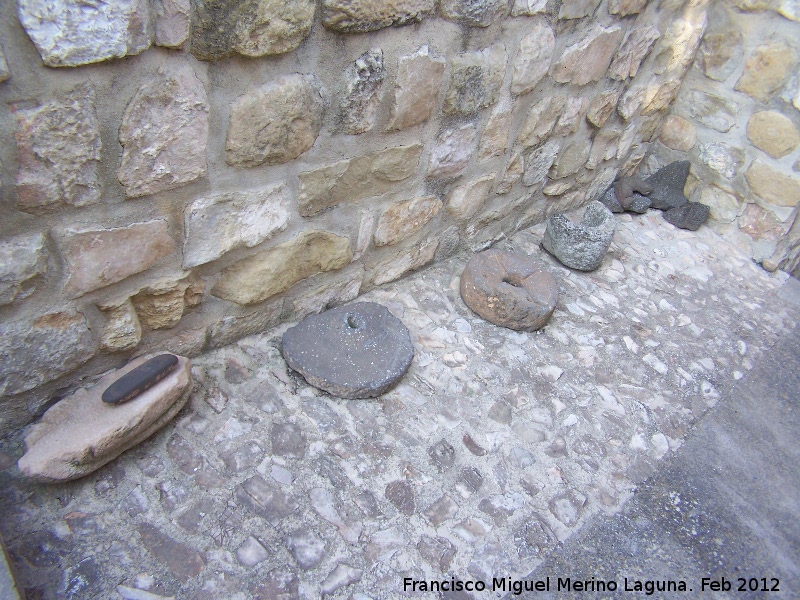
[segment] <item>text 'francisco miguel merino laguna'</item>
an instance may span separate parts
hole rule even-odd
[[[510,592],[515,595],[533,591],[582,592],[639,592],[649,595],[659,592],[682,592],[689,591],[685,581],[659,580],[643,580],[624,578],[624,582],[621,586],[616,580],[598,580],[594,578],[587,580],[578,580],[570,578],[547,578],[540,580],[514,580],[509,577],[492,579],[491,585],[481,580],[416,580],[408,577],[403,579],[403,592],[488,591]]]

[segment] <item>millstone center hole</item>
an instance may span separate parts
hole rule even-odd
[[[512,273],[510,274],[506,274],[502,280],[503,283],[506,283],[514,287],[518,287],[519,288],[523,287],[522,278],[519,274]]]
[[[360,328],[362,324],[360,320],[357,316],[352,314],[348,314],[346,318],[346,322],[347,326],[351,329],[356,329]]]

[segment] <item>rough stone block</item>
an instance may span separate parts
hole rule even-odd
[[[504,45],[498,43],[480,51],[464,53],[457,55],[452,59],[450,84],[446,95],[443,109],[446,114],[470,114],[495,103],[505,75],[507,56]]]
[[[191,22],[191,7],[190,0],[154,0],[153,7],[155,19],[155,45],[171,48],[182,48],[189,37]]]
[[[112,0],[88,3],[80,0],[19,0],[18,11],[20,22],[38,50],[45,64],[52,67],[77,66],[138,54],[150,46],[153,34],[151,24],[149,2],[145,0]]]
[[[0,47],[0,83],[7,81],[11,77],[11,73],[2,47]]]
[[[608,9],[610,14],[617,15],[621,17],[639,13],[644,9],[647,4],[648,0],[609,0]]]
[[[623,31],[617,24],[607,28],[597,25],[591,28],[580,41],[566,49],[557,62],[552,65],[549,73],[554,80],[560,83],[570,83],[581,85],[600,80],[605,74],[622,37]]]
[[[401,130],[421,123],[429,119],[435,108],[445,67],[445,60],[430,54],[427,45],[420,48],[416,53],[400,57],[398,61],[398,70],[394,95],[394,101],[392,105],[387,130]]]
[[[542,242],[543,248],[552,254],[567,267],[584,271],[591,271],[599,266],[612,241],[616,226],[616,222],[612,213],[602,204],[593,200],[588,205],[581,223],[574,223],[561,213],[549,218]]]
[[[701,195],[702,204],[708,206],[710,211],[709,216],[712,220],[723,223],[731,223],[736,219],[741,209],[741,204],[737,197],[727,192],[716,186],[711,185],[705,188]]]
[[[263,164],[271,165],[289,162],[308,150],[314,143],[321,129],[324,106],[320,91],[320,85],[316,78],[308,75],[293,74],[288,75],[241,96],[232,104],[226,143],[226,161],[229,165],[251,167]]]
[[[495,173],[491,174],[456,187],[451,192],[447,201],[447,212],[457,219],[465,219],[470,217],[476,213],[485,203],[489,195],[492,184],[495,178]]]
[[[364,265],[353,265],[353,268],[343,269],[341,274],[318,276],[324,283],[317,285],[307,286],[296,294],[292,302],[292,316],[298,318],[317,313],[355,299],[358,295],[364,278]],[[318,278],[312,278],[311,282]]]
[[[0,323],[0,396],[9,396],[30,390],[76,369],[96,354],[97,346],[83,313],[51,313],[33,319]]]
[[[591,14],[595,11],[600,3],[600,0],[564,0],[558,14],[558,18],[565,20],[582,18]]]
[[[386,149],[351,159],[341,161],[329,166],[299,174],[299,189],[298,193],[299,211],[302,216],[312,216],[323,210],[344,202],[354,202],[365,198],[377,196],[396,189],[398,183],[416,173],[422,148],[421,143],[409,146],[400,146]]]
[[[478,150],[478,159],[483,160],[504,154],[509,144],[509,138],[512,121],[511,101],[506,98],[496,104],[492,111],[482,132]]]
[[[444,19],[472,27],[487,27],[508,14],[508,0],[439,0],[439,13]]]
[[[475,150],[477,139],[477,131],[474,125],[467,124],[458,128],[445,131],[437,137],[436,144],[431,153],[430,163],[427,176],[431,178],[448,178],[460,175],[466,168]]]
[[[340,269],[349,263],[352,257],[350,241],[346,238],[322,231],[306,231],[286,243],[262,251],[224,270],[212,291],[215,296],[243,305],[249,305],[261,302],[274,295],[284,291],[299,281],[317,273]]]
[[[209,347],[216,348],[228,345],[244,337],[261,332],[279,323],[284,303],[282,298],[243,315],[235,315],[227,316],[212,325],[209,331]]]
[[[549,176],[554,179],[560,179],[576,173],[584,166],[589,157],[591,149],[591,145],[585,141],[576,141],[569,144],[559,155],[556,161],[550,169]]]
[[[712,142],[710,143],[701,145],[698,154],[699,159],[709,167],[727,179],[731,180],[735,177],[741,167],[744,164],[745,156],[743,148],[737,148],[721,142]]]
[[[800,1],[796,0],[778,0],[777,6],[775,10],[780,14],[788,19],[798,22],[800,22]]]
[[[42,233],[31,233],[0,240],[0,305],[8,304],[19,298],[24,298],[34,291],[36,284],[30,280],[46,272],[46,257],[45,238]]]
[[[697,63],[708,78],[718,81],[724,81],[733,74],[739,65],[743,56],[743,34],[736,30],[719,33],[708,33],[704,37],[697,55]]]
[[[588,108],[586,116],[588,122],[598,128],[601,128],[612,114],[620,98],[621,90],[615,89],[605,91],[598,94],[593,97]]]
[[[67,266],[69,275],[65,288],[65,293],[73,298],[122,280],[133,274],[146,270],[161,258],[175,251],[175,243],[167,232],[167,222],[157,219],[148,222],[138,223],[122,228],[79,230],[65,229],[60,246]]]
[[[374,285],[381,285],[398,279],[408,273],[421,268],[434,260],[435,255],[439,242],[437,238],[431,240],[427,240],[410,248],[402,248],[396,257],[377,266],[374,270],[376,274],[373,280]]]
[[[528,187],[537,185],[543,182],[556,159],[560,150],[560,143],[554,140],[550,140],[540,147],[532,151],[526,156],[524,161],[525,169],[522,178],[522,184]]]
[[[511,89],[513,95],[523,95],[533,90],[549,70],[555,44],[554,32],[548,23],[544,19],[535,21],[532,25],[530,32],[521,39],[514,59]]]
[[[392,26],[401,26],[419,22],[434,11],[434,0],[322,0],[322,24],[327,28],[340,33],[362,33],[376,30]]]
[[[98,176],[101,147],[100,129],[95,113],[95,90],[91,83],[85,82],[67,92],[57,95],[55,99],[35,108],[21,108],[15,111],[17,120],[16,139],[19,165],[16,180],[18,195],[16,207],[25,212],[39,213],[66,205],[81,207],[96,203],[100,198],[102,188]]]
[[[782,158],[795,150],[800,143],[800,133],[790,118],[776,111],[762,111],[751,115],[747,125],[747,137],[754,145],[774,158]]]
[[[137,346],[141,339],[142,331],[134,306],[129,298],[121,302],[99,304],[98,307],[104,314],[106,321],[101,334],[100,343],[102,348],[112,352],[128,350]]]
[[[547,4],[547,0],[514,0],[511,10],[511,15],[515,17],[522,16],[531,16],[545,12]]]
[[[383,62],[383,53],[381,49],[371,49],[360,56],[345,72],[345,90],[341,106],[342,130],[353,135],[363,133],[371,129],[374,124],[380,102],[380,93],[386,73]]]
[[[567,102],[566,96],[561,95],[544,97],[531,107],[519,134],[517,141],[523,148],[528,148],[538,146],[550,136],[558,120],[563,113]]]
[[[702,124],[722,133],[728,132],[736,123],[739,106],[736,102],[708,93],[698,90],[689,90],[682,103],[691,116]]]
[[[678,151],[687,152],[693,148],[696,142],[696,127],[690,122],[676,115],[669,115],[665,120],[661,130],[659,138],[662,143],[668,147]]]
[[[558,136],[567,136],[577,131],[580,125],[581,118],[587,108],[588,103],[585,98],[579,97],[567,98],[564,109],[557,122],[553,130],[553,135]]]
[[[789,74],[793,72],[798,63],[798,54],[786,41],[776,40],[767,44],[759,46],[752,52],[746,62],[743,74],[736,83],[735,90],[743,92],[762,102],[768,102],[772,97],[782,86]]]
[[[755,160],[746,171],[745,176],[752,192],[768,203],[780,206],[792,207],[797,205],[800,200],[800,182],[797,178],[782,172],[759,160]]]
[[[378,220],[378,224],[374,236],[374,242],[376,246],[393,245],[419,230],[439,212],[442,206],[441,200],[434,196],[422,196],[393,204],[383,211]]]
[[[660,32],[655,27],[649,26],[633,28],[626,36],[609,69],[609,78],[623,81],[636,76],[641,65],[652,49],[655,43],[660,38]]]
[[[213,261],[236,247],[252,247],[264,241],[285,228],[289,218],[290,197],[286,186],[282,184],[249,192],[233,192],[198,199],[186,208],[184,217],[185,227],[184,255],[183,262],[184,268],[190,268]]]
[[[173,63],[155,78],[144,83],[126,107],[119,133],[119,139],[123,152],[117,177],[125,188],[128,197],[140,197],[176,188],[206,175],[207,169],[206,149],[208,133],[208,107],[205,89],[188,63]]]
[[[170,278],[160,280],[152,283],[142,289],[131,298],[141,324],[150,329],[162,329],[174,327],[181,319],[186,309],[199,303],[204,287],[200,281],[185,277],[180,279]]]
[[[191,51],[198,58],[205,60],[215,60],[235,54],[251,57],[282,54],[296,49],[311,31],[316,7],[314,0],[199,0],[193,2]]]

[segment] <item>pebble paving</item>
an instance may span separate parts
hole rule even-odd
[[[621,216],[612,245],[600,268],[588,274],[568,270],[539,248],[544,224],[497,243],[498,248],[536,256],[559,283],[559,303],[548,325],[534,333],[519,333],[484,322],[466,307],[459,296],[459,276],[470,255],[464,253],[358,298],[383,304],[409,328],[417,355],[400,385],[377,400],[339,400],[315,389],[285,367],[278,344],[287,324],[194,359],[196,387],[186,408],[158,434],[86,478],[63,485],[39,485],[23,479],[14,465],[23,452],[21,433],[5,438],[0,446],[0,527],[21,586],[30,598],[221,599],[335,598],[348,599],[439,598],[438,593],[403,592],[403,580],[485,580],[526,575],[549,553],[595,515],[616,512],[665,456],[679,447],[693,424],[728,393],[791,322],[790,308],[775,296],[787,275],[766,273],[705,226],[696,232],[678,230],[655,213]]]

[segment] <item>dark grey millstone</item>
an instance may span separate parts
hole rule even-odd
[[[683,192],[690,169],[690,161],[675,161],[664,167],[645,180],[654,188],[649,196],[651,207],[663,211],[682,206],[688,202]]]
[[[664,219],[679,228],[695,231],[708,219],[710,208],[702,203],[692,202],[688,202],[682,206],[665,211],[663,214]]]
[[[179,362],[177,356],[170,354],[162,354],[147,361],[121,377],[109,386],[103,393],[101,398],[104,403],[117,404],[130,400],[156,384],[172,372]]]
[[[616,222],[611,212],[601,202],[593,201],[588,205],[581,223],[576,224],[562,214],[549,217],[542,243],[543,248],[552,254],[565,266],[582,271],[591,271],[598,267],[610,245],[616,228]]]
[[[332,309],[316,315],[311,315],[284,333],[282,340],[282,353],[289,367],[298,372],[312,385],[338,397],[352,399],[377,397],[391,388],[404,376],[415,354],[407,328],[382,305],[362,302]]]

